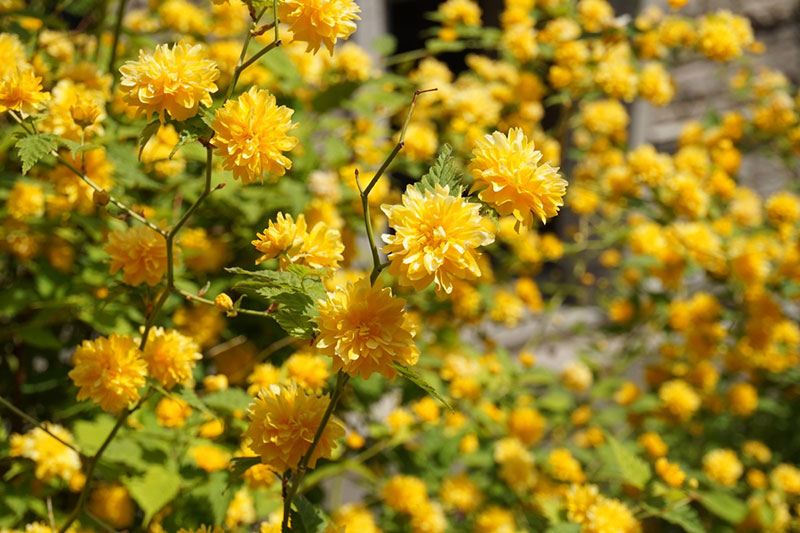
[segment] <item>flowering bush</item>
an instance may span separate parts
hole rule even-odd
[[[424,50],[394,54],[391,39],[380,39],[370,51],[348,41],[360,18],[354,0],[152,0],[146,9],[128,8],[126,0],[56,3],[0,0],[0,139],[2,260],[0,410],[0,531],[59,531],[399,533],[583,533],[800,531],[800,327],[800,196],[788,189],[763,198],[737,181],[743,152],[757,150],[794,170],[800,150],[800,93],[780,71],[750,68],[747,56],[763,52],[747,19],[723,10],[690,18],[679,12],[686,0],[646,9],[632,18],[617,16],[607,0],[506,0],[498,28],[483,26],[481,9],[471,0],[447,0],[438,6]],[[628,144],[628,104],[639,98],[663,107],[676,95],[669,67],[683,57],[738,66],[729,82],[741,111],[711,111],[684,126],[674,153]],[[554,364],[541,355],[556,343],[570,352]],[[467,65],[456,73],[440,58],[457,52]],[[509,328],[525,339],[510,343]]]

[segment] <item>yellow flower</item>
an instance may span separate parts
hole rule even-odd
[[[700,21],[698,29],[698,42],[700,50],[708,57],[717,61],[728,61],[741,55],[744,48],[754,42],[753,30],[747,18],[735,15],[725,9],[720,11],[706,15]]]
[[[220,447],[211,445],[199,445],[190,449],[188,453],[191,458],[197,463],[198,467],[207,472],[213,472],[225,469],[228,465],[230,460],[230,454]]]
[[[99,337],[93,340],[86,340],[77,348],[73,357],[74,368],[67,374],[80,389],[76,398],[80,401],[89,398],[107,412],[117,413],[140,398],[139,390],[145,383],[147,364],[141,357],[141,353],[131,337],[113,334],[108,337]]]
[[[511,214],[519,221],[530,226],[535,215],[544,224],[547,218],[555,216],[562,205],[567,183],[548,162],[540,164],[542,155],[528,139],[519,128],[511,128],[507,136],[497,131],[477,141],[469,169],[475,179],[475,187],[481,190],[479,197],[492,206],[503,216]]]
[[[185,384],[192,376],[192,371],[196,363],[202,356],[199,352],[199,347],[195,341],[175,330],[165,330],[159,326],[150,330],[145,348],[142,355],[148,365],[148,373],[162,384],[165,388],[170,389],[177,384]]]
[[[21,113],[23,117],[39,110],[50,97],[50,93],[42,91],[41,78],[36,76],[30,67],[18,68],[5,72],[0,80],[0,112],[11,110]]]
[[[44,422],[44,427],[62,440],[58,440],[40,428],[36,427],[24,434],[12,434],[9,440],[10,452],[10,457],[24,457],[33,461],[36,465],[34,475],[39,480],[47,482],[56,477],[64,479],[73,491],[81,490],[86,479],[82,471],[81,460],[78,453],[61,442],[62,441],[73,445],[74,441],[72,434],[60,425]]]
[[[125,230],[113,231],[108,237],[108,244],[103,248],[111,257],[110,274],[116,274],[121,268],[123,272],[123,281],[130,285],[138,285],[144,281],[150,286],[156,286],[167,270],[167,257],[166,242],[164,238],[149,227],[142,225],[137,225]]]
[[[668,450],[668,447],[661,437],[656,433],[652,432],[648,432],[641,435],[637,440],[637,441],[645,450],[651,458],[657,458],[665,456]]]
[[[542,415],[535,409],[528,407],[521,407],[511,411],[508,421],[508,427],[509,435],[518,439],[527,446],[534,444],[540,441],[544,433],[546,421]]]
[[[317,52],[322,44],[333,54],[333,48],[338,39],[347,39],[356,29],[355,20],[361,20],[358,16],[360,9],[353,0],[284,0],[279,6],[279,20],[283,23],[288,24],[295,40],[307,43],[307,52]]]
[[[337,269],[344,258],[342,254],[344,250],[340,231],[329,227],[325,222],[320,221],[315,224],[309,233],[306,220],[303,214],[299,215],[296,224],[291,216],[278,213],[276,223],[270,221],[268,226],[263,232],[257,234],[258,239],[250,241],[263,255],[256,260],[256,265],[280,255],[280,265],[283,270],[291,264],[300,264],[313,268],[326,268]]]
[[[513,532],[517,531],[514,516],[510,510],[494,505],[484,509],[477,517],[473,529],[473,533],[500,533]]]
[[[442,18],[442,24],[449,26],[454,26],[461,24],[468,26],[481,26],[481,10],[478,4],[471,0],[448,0],[438,5],[438,11]]]
[[[422,506],[427,500],[427,495],[426,486],[423,480],[416,477],[405,475],[395,475],[388,480],[381,489],[381,497],[386,505],[395,511],[399,513],[411,514],[416,509]]]
[[[330,400],[327,396],[319,397],[310,394],[293,383],[285,387],[274,385],[261,390],[248,411],[250,424],[244,435],[251,440],[250,446],[254,452],[260,455],[263,463],[280,473],[296,468],[301,458],[308,450]],[[310,458],[308,466],[313,468],[320,457],[330,458],[335,440],[345,435],[344,427],[337,419],[331,419],[325,427],[318,444]]]
[[[570,488],[566,495],[566,501],[567,517],[570,522],[585,524],[588,519],[588,511],[598,502],[600,497],[597,486],[589,484],[585,485],[581,485],[573,484]]]
[[[775,485],[783,492],[794,495],[800,495],[800,469],[793,465],[786,463],[781,463],[774,468],[770,475],[770,477]]]
[[[591,370],[586,364],[581,361],[573,361],[565,366],[562,372],[562,381],[566,387],[575,392],[582,392],[587,390],[593,384],[593,375]]]
[[[292,165],[291,160],[281,153],[293,149],[298,143],[297,139],[286,134],[298,125],[291,122],[293,111],[285,106],[277,106],[275,97],[266,90],[260,90],[255,86],[235,100],[229,100],[222,108],[217,110],[211,125],[215,133],[211,142],[217,149],[215,154],[224,158],[223,167],[228,170],[232,170],[235,179],[239,179],[246,184],[257,180],[261,181],[265,172],[282,177]]]
[[[634,533],[640,531],[640,527],[638,522],[628,507],[619,500],[606,498],[600,498],[598,502],[587,512],[587,518],[582,531],[585,533]]]
[[[346,287],[328,293],[327,299],[318,301],[319,315],[318,321],[320,333],[316,345],[323,353],[333,357],[333,371],[341,369],[354,376],[358,375],[366,379],[375,371],[389,379],[393,379],[397,372],[390,366],[394,362],[409,366],[416,364],[420,353],[413,341],[414,335],[404,308],[405,300],[393,296],[390,288],[382,288],[379,282],[371,286],[369,278],[364,278],[354,284],[348,283]]]
[[[87,507],[88,510],[102,520],[117,529],[124,529],[133,524],[135,509],[132,499],[124,486],[118,483],[100,483],[91,493]]]
[[[748,383],[736,383],[728,391],[727,397],[731,411],[737,416],[746,417],[750,416],[758,406],[758,393],[755,387]]]
[[[163,397],[156,406],[156,414],[158,423],[164,427],[173,428],[179,428],[183,426],[187,418],[193,412],[188,403],[177,397],[173,398],[167,397]]]
[[[331,515],[332,522],[326,533],[332,532],[349,533],[380,533],[381,531],[377,526],[371,513],[363,504],[358,504],[348,503],[334,511]]]
[[[138,61],[128,61],[120,69],[121,76],[120,85],[125,103],[136,108],[138,113],[148,118],[154,113],[158,114],[162,122],[166,121],[165,113],[169,113],[174,120],[183,121],[196,115],[201,103],[209,107],[212,103],[211,94],[217,91],[216,81],[219,76],[219,72],[214,61],[205,58],[202,46],[189,44],[182,40],[171,48],[166,44],[157,46],[155,51],[152,55],[140,50]]]
[[[6,201],[6,205],[9,215],[14,218],[20,220],[36,217],[40,217],[44,215],[45,205],[45,198],[43,190],[40,185],[17,180],[9,193]]]
[[[680,487],[683,483],[686,477],[679,464],[675,463],[670,463],[665,457],[661,457],[656,460],[655,467],[656,471],[661,478],[671,487]]]
[[[672,415],[682,422],[688,421],[694,414],[700,406],[701,400],[698,394],[684,381],[680,379],[675,379],[666,382],[659,388],[659,397],[664,408]]]
[[[557,448],[550,452],[547,460],[555,479],[566,482],[577,483],[583,483],[585,480],[585,475],[580,464],[572,455],[568,449],[564,448]]]
[[[461,512],[468,514],[474,511],[483,504],[484,496],[477,484],[470,479],[464,472],[456,476],[447,478],[442,481],[440,493],[441,500],[446,506],[454,508]]]
[[[381,237],[387,244],[382,249],[391,262],[389,273],[399,277],[400,284],[414,287],[418,292],[434,281],[438,292],[452,293],[454,279],[473,279],[481,276],[481,269],[477,261],[480,256],[476,251],[477,247],[488,245],[494,241],[494,237],[487,229],[478,204],[469,202],[459,196],[451,196],[449,186],[442,187],[437,184],[434,191],[427,190],[424,194],[410,185],[403,196],[401,205],[383,205],[382,209],[389,219],[389,226],[394,229],[394,234],[385,234]]]
[[[327,360],[319,356],[312,353],[295,353],[286,361],[285,365],[289,378],[297,383],[301,387],[317,394],[321,393],[330,374],[328,366]]]
[[[703,471],[709,478],[716,482],[729,487],[734,487],[743,473],[743,466],[734,451],[729,449],[716,449],[707,453],[702,460]]]
[[[421,506],[414,509],[411,514],[411,533],[444,533],[448,526],[448,523],[441,505],[436,502],[426,501]]]
[[[252,524],[256,518],[255,506],[253,498],[248,489],[242,486],[235,494],[226,511],[225,522],[225,526],[230,530],[235,528],[240,525]]]

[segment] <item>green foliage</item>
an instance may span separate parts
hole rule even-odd
[[[15,145],[18,150],[18,155],[22,164],[22,173],[25,174],[41,159],[46,155],[55,150],[63,143],[61,138],[56,135],[47,133],[31,134],[20,137],[17,141]]]
[[[277,306],[269,315],[290,335],[299,338],[309,338],[313,336],[316,327],[315,318],[317,314],[316,301],[325,297],[325,291],[322,279],[326,271],[322,269],[312,269],[299,265],[290,265],[286,271],[249,271],[239,268],[226,269],[231,273],[248,276],[248,281],[237,283],[237,287],[250,289]]]
[[[434,164],[415,186],[423,194],[427,191],[434,191],[436,186],[449,187],[450,194],[454,196],[460,196],[462,188],[461,181],[461,174],[455,165],[452,148],[446,144],[441,148]]]
[[[394,361],[391,366],[395,370],[403,377],[418,387],[437,400],[453,412],[454,410],[453,406],[427,381],[418,373],[410,368]]]
[[[629,447],[619,441],[610,434],[606,434],[606,442],[600,455],[608,462],[603,465],[605,473],[611,477],[615,477],[628,484],[640,489],[643,489],[651,477],[651,471],[648,464],[629,449]]]
[[[712,491],[704,491],[698,493],[700,503],[709,511],[715,515],[732,524],[738,524],[744,519],[748,511],[747,505],[741,500],[732,494],[718,490]]]
[[[142,476],[123,478],[123,482],[133,498],[145,513],[143,523],[148,524],[154,515],[178,495],[181,484],[181,476],[176,472],[168,470],[160,466],[153,466]]]
[[[139,150],[138,151],[138,157],[141,161],[141,156],[144,149],[147,144],[152,136],[156,134],[161,126],[160,119],[156,118],[145,126],[142,130],[139,136],[138,141]]]
[[[328,521],[320,507],[312,504],[303,495],[299,495],[294,498],[294,505],[296,509],[292,509],[291,514],[291,529],[292,533],[322,533],[327,526]]]

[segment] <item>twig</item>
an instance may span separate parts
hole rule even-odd
[[[39,428],[61,443],[77,453],[81,454],[80,450],[74,445],[62,439],[47,428],[44,424],[15,406],[3,397],[0,395],[0,404],[4,405],[8,409],[35,426]]]
[[[114,31],[108,67],[108,72],[112,77],[112,82],[111,89],[113,90],[117,80],[115,65],[118,45],[125,8],[128,0],[119,0],[119,4],[114,29]]]
[[[337,405],[343,391],[349,379],[349,375],[340,370],[337,375],[337,382],[329,403],[318,427],[313,440],[307,451],[298,464],[295,476],[284,497],[284,503],[282,525],[282,531],[286,531],[288,527],[292,503],[307,470],[307,466],[321,438],[323,432],[331,416]]]

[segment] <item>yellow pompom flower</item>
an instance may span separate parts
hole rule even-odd
[[[585,475],[579,462],[571,453],[567,448],[558,448],[551,451],[547,460],[552,472],[554,478],[561,481],[575,483],[583,483],[585,480]]]
[[[310,446],[330,400],[327,396],[319,397],[308,393],[293,382],[289,386],[281,387],[275,385],[262,389],[248,410],[250,424],[244,435],[250,442],[250,448],[262,458],[262,462],[277,472],[281,473],[295,468]],[[335,440],[345,435],[344,426],[333,417],[325,427],[318,444],[310,458],[308,465],[312,469],[320,457],[330,458]]]
[[[438,292],[452,293],[455,279],[475,279],[481,275],[476,248],[492,243],[494,238],[480,213],[480,205],[450,194],[449,186],[442,187],[437,184],[434,191],[421,192],[413,186],[409,186],[402,198],[402,204],[393,206],[383,205],[382,209],[389,219],[389,226],[394,229],[394,234],[385,234],[381,237],[387,244],[382,249],[391,262],[389,273],[398,277],[401,285],[411,286],[419,292],[434,281]]]
[[[44,215],[45,209],[45,197],[43,189],[40,185],[17,180],[7,196],[6,205],[9,215],[13,218],[19,220],[23,220]]]
[[[50,97],[49,93],[42,90],[41,78],[36,76],[30,67],[17,68],[6,71],[0,80],[0,112],[11,110],[21,113],[24,117],[39,110]]]
[[[451,477],[445,478],[442,482],[440,493],[441,501],[448,507],[456,509],[463,513],[468,514],[474,511],[481,506],[484,500],[484,496],[477,484],[464,473]]]
[[[546,422],[545,418],[536,409],[529,407],[521,407],[511,411],[508,421],[508,427],[509,435],[516,438],[526,446],[532,445],[540,441],[544,433]]]
[[[113,334],[108,337],[99,337],[93,340],[86,340],[77,348],[73,357],[74,368],[68,374],[79,390],[77,397],[79,401],[89,398],[107,412],[117,413],[140,398],[139,390],[145,383],[147,365],[133,339],[129,336]]]
[[[679,464],[669,462],[665,457],[661,457],[656,460],[655,467],[656,471],[661,478],[671,487],[681,487],[686,477]]]
[[[640,531],[640,525],[628,507],[622,502],[616,499],[605,498],[601,497],[598,501],[587,513],[587,518],[582,531],[585,533],[635,533]]]
[[[736,383],[728,390],[727,397],[731,412],[737,416],[746,417],[750,416],[757,409],[759,401],[757,389],[752,385],[748,383]]]
[[[48,482],[56,477],[64,480],[74,492],[81,490],[85,481],[85,477],[82,471],[80,455],[75,451],[67,446],[62,442],[73,444],[74,440],[72,434],[66,429],[60,425],[44,422],[44,427],[51,433],[59,437],[61,442],[37,426],[24,434],[12,434],[8,442],[10,448],[9,452],[11,457],[24,457],[33,461],[36,465],[34,473],[36,478],[44,482]]]
[[[422,506],[427,500],[427,495],[426,486],[423,480],[414,476],[402,475],[395,475],[388,480],[383,486],[381,490],[381,496],[385,504],[390,508],[399,513],[410,514],[416,509]]]
[[[586,523],[588,519],[588,512],[600,499],[598,487],[590,484],[584,485],[573,484],[566,494],[566,501],[567,519],[571,522],[582,524]]]
[[[198,467],[207,472],[213,472],[223,470],[228,466],[230,459],[230,454],[222,448],[212,445],[199,445],[191,448],[188,453],[196,463]]]
[[[215,154],[223,158],[223,167],[227,170],[232,170],[234,178],[246,184],[262,180],[265,173],[281,176],[292,166],[291,160],[282,153],[293,149],[299,143],[297,139],[286,134],[298,125],[291,122],[293,111],[285,106],[278,106],[274,96],[265,90],[260,90],[255,86],[235,100],[229,100],[222,108],[217,110],[211,125],[215,133],[211,142],[217,149]]]
[[[404,307],[405,300],[393,296],[390,288],[383,288],[379,282],[371,286],[369,278],[364,278],[354,284],[349,282],[346,287],[327,294],[327,300],[318,300],[319,316],[318,321],[320,333],[317,339],[317,346],[323,354],[333,357],[333,371],[343,370],[352,376],[358,375],[367,380],[375,371],[392,380],[397,373],[391,365],[395,362],[410,366],[416,364],[420,353],[413,341],[414,333]]]
[[[295,41],[301,41],[307,43],[307,52],[317,52],[323,44],[331,54],[338,39],[347,39],[356,29],[355,20],[360,20],[358,14],[361,8],[352,0],[284,0],[279,6],[279,21],[289,25]]]
[[[679,420],[684,422],[689,420],[694,414],[700,406],[701,400],[698,394],[684,381],[680,379],[675,379],[667,382],[662,385],[659,390],[659,397],[663,406],[668,412]]]
[[[166,388],[170,389],[177,384],[186,383],[192,376],[192,371],[197,361],[203,358],[195,341],[175,330],[165,330],[159,326],[150,330],[145,348],[142,355],[148,365],[148,373]]]
[[[156,286],[167,270],[167,257],[166,242],[164,238],[149,227],[141,225],[137,225],[125,230],[113,231],[108,237],[108,244],[103,248],[111,257],[110,274],[116,274],[121,268],[123,272],[123,281],[127,284],[136,286],[145,281],[150,286]]]
[[[129,493],[125,487],[118,483],[100,483],[92,492],[87,505],[87,509],[96,516],[116,529],[124,529],[132,525],[134,519],[135,507]]]
[[[276,223],[270,221],[268,226],[263,232],[257,234],[257,239],[250,242],[263,255],[256,260],[256,264],[279,256],[281,270],[292,264],[299,264],[314,268],[325,268],[338,269],[340,261],[344,259],[343,255],[344,247],[340,230],[329,227],[324,221],[318,221],[308,232],[308,226],[304,214],[299,215],[295,224],[291,216],[278,213]]]
[[[734,487],[743,473],[743,466],[734,451],[729,449],[716,449],[707,453],[702,460],[703,472],[712,480],[728,487]]]
[[[182,428],[186,420],[191,415],[192,410],[188,403],[177,397],[172,398],[168,397],[163,397],[157,405],[155,412],[159,425],[169,428]]]
[[[312,353],[301,353],[294,353],[286,362],[285,366],[289,378],[295,382],[301,387],[310,391],[320,394],[326,383],[327,378],[330,376],[328,361],[324,358]]]
[[[162,123],[166,120],[165,113],[169,113],[172,118],[179,121],[187,120],[197,114],[200,103],[209,107],[212,103],[211,94],[217,91],[216,81],[220,75],[215,62],[205,57],[203,47],[199,45],[191,45],[182,40],[171,48],[166,44],[157,46],[153,55],[140,50],[138,61],[128,61],[120,69],[121,74],[120,87],[124,102],[136,109],[138,114],[142,114],[148,119],[153,113],[158,114]]]
[[[497,131],[477,141],[469,168],[475,180],[475,189],[482,189],[479,195],[480,199],[491,205],[503,216],[513,214],[516,219],[526,225],[531,225],[534,216],[545,223],[547,218],[555,216],[562,205],[567,183],[549,163],[540,163],[543,156],[527,138],[519,128],[512,128],[506,136]]]
[[[348,503],[331,513],[331,524],[325,533],[381,533],[381,531],[377,526],[371,513],[367,507],[362,504],[358,504]]]

